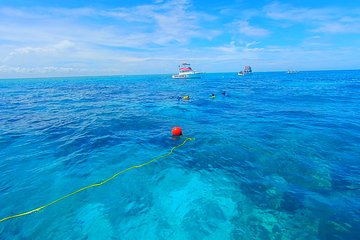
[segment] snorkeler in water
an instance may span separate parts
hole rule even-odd
[[[183,96],[178,96],[175,97],[173,96],[169,98],[176,99],[178,100],[176,101],[186,100],[190,100],[190,96],[186,95],[185,96],[181,97]]]

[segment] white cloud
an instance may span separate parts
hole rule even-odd
[[[301,44],[302,47],[307,48],[312,48],[310,47],[317,48],[323,48],[321,49],[332,47],[332,44],[324,40],[323,37],[322,37],[318,35],[314,35],[304,39]]]
[[[360,33],[360,19],[359,17],[358,21],[345,21],[341,20],[337,21],[332,21],[326,22],[322,24],[318,27],[317,27],[311,30],[314,32],[322,33],[339,34],[356,34]]]
[[[209,31],[203,28],[201,23],[208,21],[212,21],[217,18],[208,14],[192,10],[191,5],[189,1],[183,0],[174,1],[160,2],[155,5],[142,5],[131,8],[100,9],[100,10],[89,8],[67,9],[46,9],[42,8],[38,9],[18,10],[6,8],[0,9],[0,12],[5,14],[0,18],[0,22],[5,23],[0,25],[0,35],[7,40],[12,41],[34,41],[34,35],[37,41],[53,39],[60,35],[64,38],[95,44],[123,47],[147,47],[153,44],[162,45],[171,44],[175,42],[182,43],[186,43],[195,38],[207,38],[215,36],[219,32],[215,31]],[[102,18],[107,23],[101,24],[95,23],[90,20],[93,18]],[[25,22],[31,19],[31,25]],[[12,12],[16,12],[14,19]]]
[[[29,73],[33,72],[46,73],[51,73],[60,72],[58,73],[71,72],[75,70],[73,68],[55,67],[54,66],[38,68],[34,68],[16,67],[8,67],[4,65],[0,66],[0,72],[4,72],[11,73],[9,72],[20,73]]]
[[[45,57],[49,54],[56,54],[63,51],[70,49],[75,45],[74,43],[68,40],[63,40],[61,41],[56,43],[52,45],[41,47],[32,47],[28,46],[19,48],[17,48],[12,51],[6,56],[2,59],[2,63],[5,63],[14,58],[19,56],[23,59],[24,55],[36,54],[45,55]]]
[[[322,8],[313,8],[295,7],[291,5],[287,4],[282,4],[278,2],[274,2],[274,3],[264,6],[263,10],[266,16],[274,20],[291,22],[303,25],[309,26],[312,32],[335,34],[351,33],[355,33],[355,34],[360,32],[360,9],[347,9],[326,7]]]
[[[228,44],[222,45],[220,46],[208,48],[215,51],[217,51],[216,52],[233,54],[237,56],[236,54],[238,53],[251,52],[257,52],[265,50],[263,49],[265,48],[260,48],[252,47],[259,44],[261,42],[256,41],[248,42],[240,41],[238,42],[232,41]]]
[[[164,2],[166,0],[154,0],[154,3],[159,4]]]
[[[303,22],[325,20],[331,19],[332,14],[337,10],[329,8],[316,9],[310,8],[300,8],[294,7],[288,4],[281,4],[278,2],[274,2],[274,3],[264,6],[263,10],[268,17],[275,20],[284,20],[298,22]]]
[[[228,53],[233,53],[238,51],[240,47],[236,46],[235,41],[231,41],[230,44],[226,44],[221,46],[209,48],[216,51],[218,51]]]
[[[259,44],[260,42],[257,41],[254,41],[246,43],[246,47],[248,48],[255,45]]]
[[[49,54],[68,49],[74,46],[74,43],[68,40],[63,40],[51,46],[41,47],[36,47],[38,48],[32,47],[24,47],[16,49],[12,52],[11,51],[10,55],[22,54],[37,53],[44,53]]]
[[[261,37],[268,36],[270,33],[270,31],[266,29],[259,27],[251,26],[248,21],[242,20],[239,21],[234,23],[238,28],[240,33],[244,34],[248,36],[255,37]]]

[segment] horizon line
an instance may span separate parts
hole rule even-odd
[[[76,78],[97,77],[119,77],[140,76],[150,76],[163,75],[161,76],[168,75],[172,75],[175,73],[146,73],[144,74],[125,74],[101,75],[103,74],[97,75],[84,75],[62,76],[50,76],[28,77],[5,77],[7,78],[0,77],[0,81],[4,80],[28,79],[30,80],[33,79],[43,79],[72,78]],[[314,70],[296,70],[295,69],[296,73],[309,72],[316,72],[337,71],[360,71],[360,67],[359,69],[336,69]],[[280,71],[257,71],[252,73],[252,74],[261,73],[288,73],[286,72],[290,70],[284,70]],[[219,74],[223,73],[226,74],[235,73],[233,74],[240,72],[238,71],[233,71],[229,72],[201,72],[201,74]]]

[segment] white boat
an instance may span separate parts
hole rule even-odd
[[[240,76],[252,74],[252,71],[251,66],[245,66],[243,71],[241,71],[237,74]]]
[[[189,66],[191,65],[187,63],[183,63],[177,67],[179,67],[179,73],[171,76],[173,77],[171,78],[178,79],[188,79],[201,78],[201,73],[195,71]]]

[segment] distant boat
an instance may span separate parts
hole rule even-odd
[[[245,66],[243,71],[241,71],[237,74],[240,76],[252,74],[252,71],[251,66]]]
[[[171,78],[178,79],[188,79],[201,78],[201,73],[194,71],[191,67],[189,63],[183,63],[177,67],[179,67],[179,73],[171,76],[173,77]]]
[[[288,74],[292,74],[299,73],[299,71],[293,70],[288,70],[287,72]]]

